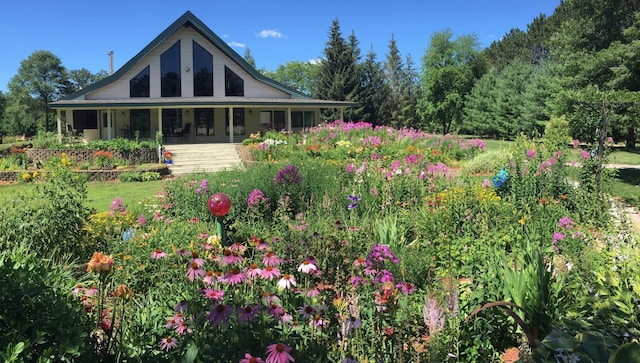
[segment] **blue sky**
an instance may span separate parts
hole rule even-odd
[[[19,0],[0,3],[0,50],[0,91],[6,92],[9,80],[16,74],[21,62],[36,50],[47,50],[58,56],[67,69],[86,68],[92,72],[108,69],[108,50],[114,50],[114,67],[117,70],[188,9],[241,55],[249,48],[259,68],[273,70],[289,61],[308,61],[322,56],[332,21],[338,18],[345,39],[354,31],[364,56],[371,48],[376,52],[378,62],[385,59],[390,39],[394,36],[402,56],[411,55],[417,69],[434,32],[451,29],[454,36],[476,34],[483,48],[488,46],[514,28],[524,29],[539,14],[551,15],[561,0],[398,0],[390,1],[368,0],[271,0],[226,1],[222,0],[109,0],[105,1],[79,0]]]

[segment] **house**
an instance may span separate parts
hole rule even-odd
[[[82,135],[86,141],[119,137],[129,138],[154,139],[159,131],[163,136],[163,143],[188,142],[207,143],[240,142],[251,134],[266,129],[295,131],[321,123],[321,109],[331,108],[343,110],[356,104],[348,102],[314,99],[266,77],[257,71],[192,13],[187,11],[121,68],[108,77],[50,105],[57,113],[58,134],[61,139],[63,130],[71,129]]]

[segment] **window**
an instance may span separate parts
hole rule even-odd
[[[194,119],[196,126],[196,136],[215,136],[214,119],[214,109],[194,109]]]
[[[233,129],[234,135],[244,135],[245,133],[244,110],[244,108],[233,108]],[[226,135],[229,135],[228,121],[229,117],[229,111],[228,107],[225,111],[226,119],[225,117],[226,129]]]
[[[292,123],[292,128],[301,128],[312,127],[316,125],[315,118],[315,111],[294,111],[291,113]]]
[[[84,129],[98,129],[97,115],[97,111],[93,110],[73,110],[73,117],[74,125],[78,133],[83,133]]]
[[[260,111],[260,122],[262,130],[271,129],[278,130],[282,130],[286,129],[286,120],[285,111],[280,110],[276,110],[272,111],[268,110],[266,111]]]
[[[161,55],[161,97],[181,97],[181,79],[180,56],[180,41],[179,41]]]
[[[244,96],[244,82],[242,78],[241,78],[231,70],[225,66],[225,96]]]
[[[139,133],[139,138],[150,138],[150,109],[136,109],[134,110],[130,110],[130,128],[132,132],[131,136],[135,136],[137,131]]]
[[[130,80],[130,97],[150,97],[150,66],[148,66]]]
[[[194,89],[194,96],[213,96],[213,56],[195,41],[193,43],[193,67]]]
[[[162,109],[162,132],[164,136],[174,136],[178,134],[182,131],[182,109]]]

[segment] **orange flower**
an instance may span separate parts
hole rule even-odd
[[[540,198],[539,203],[542,205],[546,205],[548,202],[549,201],[545,198]]]
[[[95,252],[92,257],[87,267],[87,272],[95,272],[101,274],[105,274],[110,272],[114,264],[114,260],[111,256],[107,256],[100,252]]]

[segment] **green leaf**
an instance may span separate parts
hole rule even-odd
[[[640,362],[640,344],[637,342],[630,342],[622,345],[609,359],[609,363],[633,363]]]

